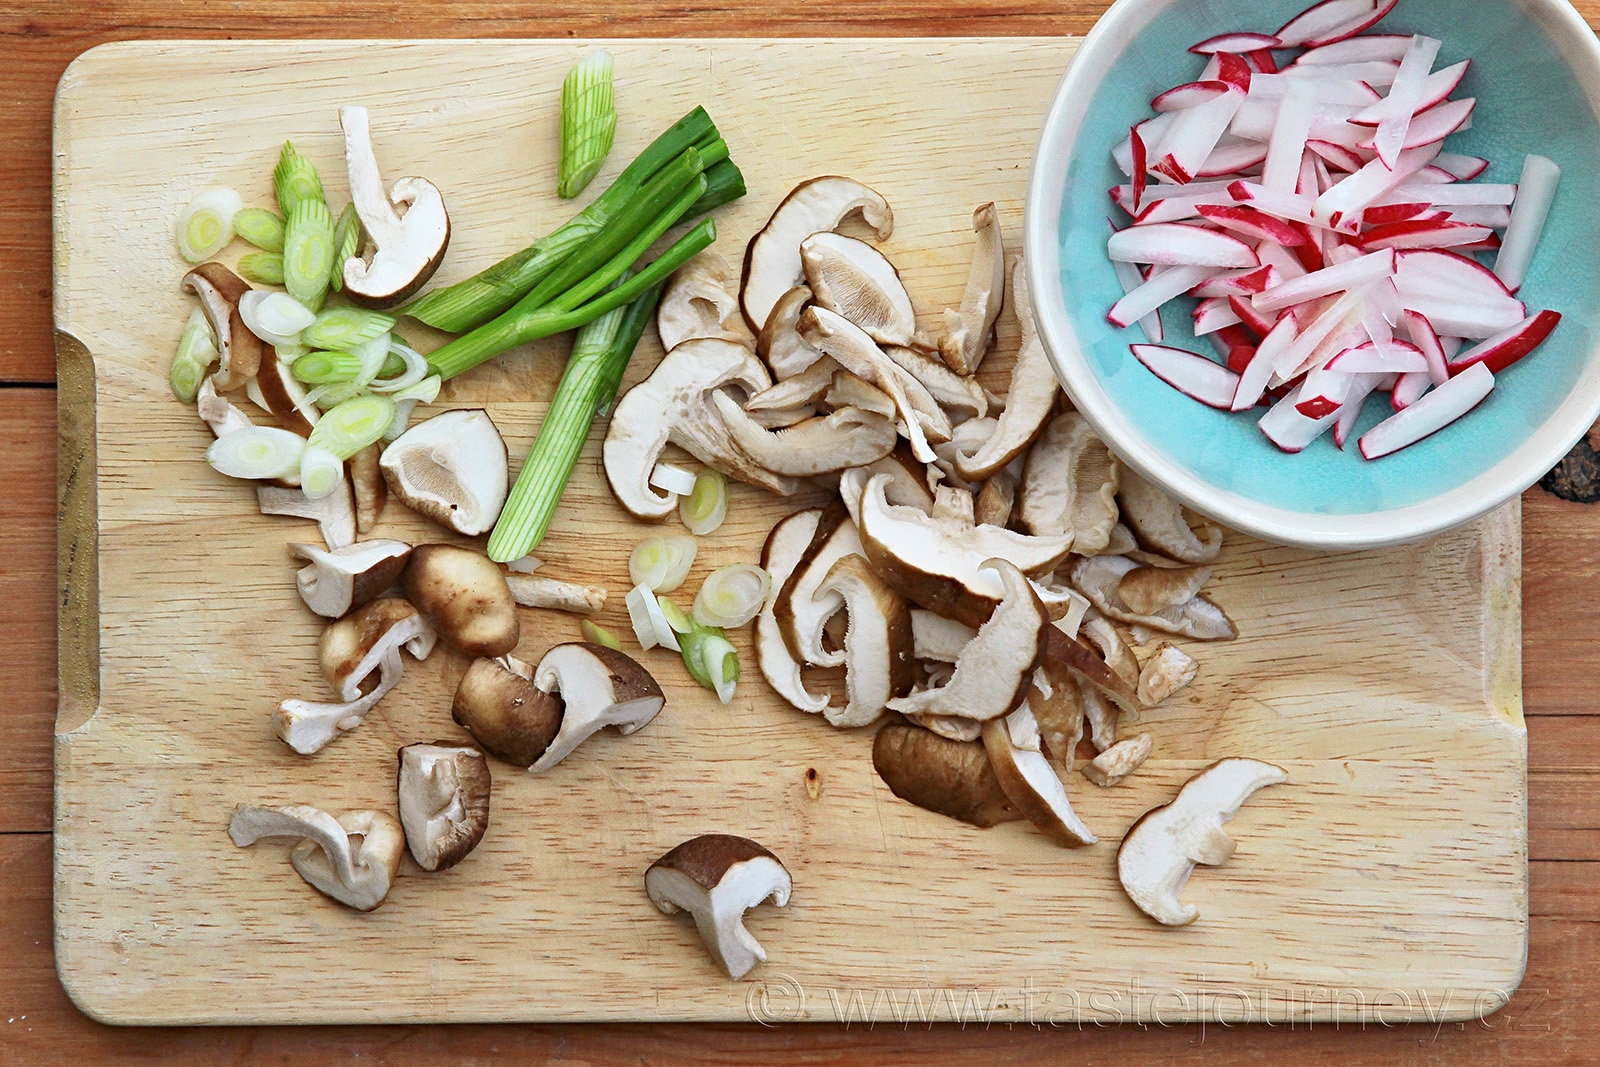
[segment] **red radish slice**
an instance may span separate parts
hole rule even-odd
[[[1285,193],[1266,189],[1260,184],[1239,180],[1228,185],[1228,192],[1233,200],[1287,221],[1302,223],[1312,223],[1311,209],[1314,203],[1314,197],[1291,193]]]
[[[1136,358],[1160,379],[1186,395],[1215,408],[1227,409],[1237,389],[1238,375],[1210,359],[1192,352],[1163,345],[1135,344],[1129,346]]]
[[[1446,101],[1459,86],[1470,66],[1470,59],[1438,70],[1428,74],[1423,84],[1420,98],[1412,110],[1414,115],[1430,110]],[[1347,120],[1356,126],[1376,127],[1391,108],[1386,99],[1375,102]]]
[[[1415,180],[1420,183],[1438,185],[1452,184],[1458,180],[1449,172],[1437,167],[1430,165],[1417,173]]]
[[[1197,205],[1196,210],[1201,217],[1225,229],[1241,234],[1247,239],[1271,241],[1287,247],[1293,247],[1302,243],[1305,239],[1304,235],[1286,222],[1251,207],[1229,204],[1225,205],[1202,203]]]
[[[1453,336],[1471,339],[1486,339],[1515,327],[1527,316],[1527,309],[1520,301],[1502,302],[1491,307],[1439,298],[1407,296],[1403,298],[1407,309],[1416,311],[1427,317],[1442,336]]]
[[[1268,264],[1257,268],[1248,268],[1216,274],[1191,290],[1187,295],[1203,299],[1236,295],[1253,295],[1281,282],[1280,272],[1274,265]]]
[[[1481,206],[1465,205],[1450,208],[1446,215],[1451,221],[1468,222],[1503,230],[1509,225],[1512,213],[1510,207],[1499,205],[1485,205]]]
[[[1328,45],[1353,37],[1381,20],[1395,7],[1397,0],[1323,0],[1299,14],[1276,32],[1283,48],[1303,47],[1314,48]]]
[[[1337,409],[1320,418],[1309,418],[1296,409],[1304,388],[1303,384],[1291,391],[1274,405],[1258,423],[1258,427],[1267,438],[1282,451],[1293,454],[1301,451],[1324,433],[1337,418]]]
[[[1393,453],[1427,437],[1453,422],[1478,405],[1494,389],[1495,377],[1486,365],[1475,364],[1367,432],[1358,442],[1363,457],[1370,460]]]
[[[1264,49],[1272,49],[1284,47],[1278,37],[1252,32],[1236,32],[1217,35],[1200,42],[1190,47],[1189,51],[1196,54],[1209,55],[1221,52],[1239,54]]]
[[[1525,160],[1512,213],[1494,269],[1496,274],[1512,292],[1519,289],[1531,264],[1533,254],[1544,227],[1562,171],[1551,159],[1538,155],[1528,155]]]
[[[1123,262],[1113,261],[1114,270],[1125,295],[1144,285],[1144,279],[1136,265]],[[1159,343],[1164,340],[1164,327],[1158,311],[1152,311],[1137,321],[1148,342]],[[1108,218],[1111,234],[1116,232],[1116,227]]]
[[[1147,203],[1135,217],[1133,221],[1135,225],[1144,225],[1156,223],[1178,221],[1199,216],[1199,206],[1203,203],[1229,203],[1232,199],[1225,194],[1212,194],[1208,196],[1184,197],[1169,197]]]
[[[1343,41],[1307,50],[1294,61],[1294,66],[1341,64],[1361,62],[1386,61],[1398,62],[1403,58],[1410,43],[1410,36],[1398,34],[1373,34],[1350,38]]]
[[[1369,373],[1375,374],[1428,372],[1428,362],[1418,347],[1404,341],[1392,341],[1381,347],[1372,340],[1364,344],[1341,352],[1333,357],[1325,366],[1325,371],[1346,374]]]
[[[1131,177],[1135,174],[1134,155],[1136,149],[1134,131],[1147,147],[1159,141],[1184,113],[1172,112],[1158,115],[1135,125],[1130,131],[1130,136],[1117,144],[1112,151],[1113,159],[1122,173]]]
[[[1251,301],[1256,310],[1263,313],[1275,312],[1314,298],[1363,287],[1391,275],[1396,270],[1396,257],[1392,251],[1378,251],[1340,265],[1329,267],[1283,283],[1254,296]]]
[[[1428,213],[1432,205],[1427,203],[1413,202],[1411,203],[1379,204],[1367,208],[1363,215],[1363,222],[1370,226],[1386,225],[1411,220]]]
[[[1193,332],[1197,338],[1214,333],[1221,329],[1241,322],[1240,316],[1230,305],[1227,299],[1214,298],[1197,305],[1193,320],[1194,325]]]
[[[1242,325],[1258,338],[1263,338],[1273,329],[1278,316],[1264,314],[1253,306],[1249,298],[1241,296],[1229,296],[1225,300]]]
[[[1241,411],[1254,407],[1260,400],[1274,374],[1274,364],[1293,342],[1296,335],[1296,325],[1293,315],[1283,315],[1262,341],[1246,368],[1240,375],[1239,382],[1230,406],[1232,411]]]
[[[1148,183],[1148,155],[1147,146],[1138,125],[1130,127],[1132,202],[1131,212],[1136,214],[1140,211],[1142,199]]]
[[[1171,112],[1176,118],[1152,153],[1151,170],[1179,183],[1187,183],[1202,172],[1246,97],[1245,92],[1230,84],[1225,93],[1179,112]]]
[[[1297,411],[1308,418],[1319,419],[1336,414],[1343,406],[1351,391],[1353,380],[1349,375],[1320,368],[1311,371],[1307,374],[1298,400],[1295,405]]]
[[[1384,376],[1373,374],[1371,375],[1355,375],[1347,399],[1336,416],[1333,431],[1333,438],[1336,446],[1342,451],[1349,435],[1358,421],[1367,398],[1377,389]]]
[[[1319,138],[1309,138],[1305,147],[1333,166],[1352,174],[1366,164],[1366,160],[1353,149]]]
[[[1363,249],[1371,250],[1388,249],[1433,249],[1477,245],[1495,235],[1489,227],[1460,222],[1412,220],[1372,228],[1355,239]]]
[[[1391,407],[1397,412],[1405,409],[1422,397],[1433,384],[1427,372],[1411,372],[1400,376],[1390,390]]]
[[[1318,197],[1313,207],[1313,216],[1324,221],[1331,228],[1352,234],[1358,231],[1362,211],[1430,163],[1440,149],[1436,145],[1401,151],[1392,169],[1380,159],[1375,159]]]
[[[1491,372],[1499,373],[1531,352],[1545,340],[1563,318],[1559,312],[1545,310],[1526,319],[1515,327],[1489,338],[1473,348],[1461,353],[1447,365],[1452,377],[1460,377],[1468,368],[1483,363]]]
[[[1404,310],[1402,317],[1402,324],[1412,343],[1424,357],[1430,381],[1435,385],[1441,385],[1449,376],[1444,349],[1436,332],[1427,318],[1416,311]]]
[[[1196,177],[1207,178],[1239,173],[1259,165],[1266,159],[1267,145],[1248,142],[1217,146],[1196,173]]]
[[[1466,127],[1477,100],[1469,97],[1445,103],[1426,111],[1420,112],[1412,118],[1403,143],[1404,148],[1415,148],[1438,141]],[[1373,136],[1360,142],[1356,147],[1365,150],[1376,150],[1376,131]]]
[[[1449,173],[1460,181],[1471,181],[1480,176],[1489,167],[1489,161],[1481,157],[1470,156],[1443,152],[1435,159],[1435,166]]]
[[[1236,91],[1237,87],[1219,80],[1208,80],[1189,83],[1175,87],[1157,95],[1151,102],[1152,109],[1159,113],[1183,110],[1208,102],[1231,91]]]
[[[1230,347],[1226,356],[1227,365],[1229,370],[1242,375],[1248,367],[1258,350],[1257,346],[1246,344],[1237,344]]]
[[[1217,63],[1216,79],[1233,84],[1244,90],[1249,90],[1253,73],[1250,67],[1240,55],[1229,53],[1218,53],[1213,56],[1213,61]]]
[[[1125,228],[1112,235],[1108,242],[1108,252],[1112,259],[1135,263],[1226,268],[1259,267],[1259,260],[1248,244],[1229,235],[1195,226],[1172,223],[1160,223]]]
[[[1395,284],[1403,298],[1409,295],[1430,296],[1466,302],[1504,303],[1515,300],[1510,290],[1496,274],[1473,259],[1453,252],[1426,250],[1397,253]]]
[[[1186,292],[1209,276],[1208,268],[1193,266],[1179,266],[1153,277],[1129,292],[1111,308],[1107,316],[1109,322],[1119,328],[1124,328],[1155,311],[1168,301]]]
[[[1255,71],[1266,74],[1276,73],[1279,69],[1277,62],[1270,49],[1264,48],[1248,52],[1245,56]]]

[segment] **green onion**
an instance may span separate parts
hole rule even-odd
[[[710,468],[702,468],[696,475],[694,487],[690,494],[680,498],[679,507],[680,519],[693,535],[704,536],[717,530],[725,519],[727,504],[727,480],[720,472]]]
[[[298,153],[290,142],[286,140],[273,173],[273,182],[276,199],[285,219],[292,215],[297,206],[305,202],[318,202],[326,206],[322,184],[314,164]]]
[[[308,439],[300,456],[300,476],[302,493],[308,498],[314,500],[328,496],[336,490],[344,477],[344,459],[325,448]]]
[[[492,322],[446,344],[429,355],[430,367],[444,379],[449,379],[517,345],[583,326],[611,310],[633,302],[648,290],[662,283],[677,269],[711,244],[716,236],[714,220],[708,218],[699,223],[640,273],[617,287],[576,308],[532,308],[520,303]],[[518,558],[523,552],[506,558]]]
[[[370,341],[390,331],[396,321],[389,315],[354,307],[339,307],[324,310],[318,313],[314,322],[301,333],[301,341],[311,347],[338,350],[348,349]]]
[[[258,248],[268,252],[282,252],[284,244],[285,220],[270,210],[258,208],[244,208],[233,215],[233,226],[237,235]]]
[[[311,445],[325,449],[341,459],[346,459],[382,438],[394,419],[396,410],[394,401],[386,396],[368,394],[349,399],[326,411],[315,425],[309,439]]]
[[[635,194],[661,169],[679,157],[687,147],[701,149],[702,163],[709,168],[712,164],[701,147],[720,141],[715,126],[703,108],[696,108],[659,136],[591,204],[558,229],[536,243],[457,284],[428,293],[410,305],[405,313],[435,328],[461,334],[487,323],[513,306],[576,249],[595,235],[614,217],[626,211]]]
[[[281,363],[289,365],[308,353],[310,349],[302,343],[297,342],[292,345],[278,345],[274,346],[275,355]]]
[[[529,554],[544,537],[598,411],[613,400],[623,373],[655,309],[664,278],[651,283],[628,304],[616,307],[594,318],[578,332],[566,368],[516,482],[489,539],[488,552],[492,560],[508,562]],[[625,291],[635,279],[620,283],[608,296]]]
[[[264,251],[247,254],[241,257],[237,266],[237,273],[247,281],[260,285],[280,285],[284,283],[284,261],[281,253]]]
[[[180,253],[191,263],[200,263],[214,255],[230,242],[234,235],[233,219],[241,207],[241,198],[237,192],[223,187],[215,187],[202,192],[180,214],[176,228],[176,238]]]
[[[294,361],[291,366],[294,377],[301,382],[318,385],[353,381],[362,372],[363,364],[359,357],[349,352],[316,350],[310,352]]]
[[[273,427],[248,426],[226,433],[213,442],[206,452],[207,462],[221,474],[240,479],[270,479],[284,477],[300,468],[306,440],[291,431]]]
[[[334,258],[330,271],[329,285],[335,291],[342,291],[344,266],[346,261],[358,253],[361,231],[360,221],[353,202],[345,206],[335,225],[333,240]]]
[[[202,309],[197,307],[192,310],[183,330],[169,372],[170,385],[176,397],[185,403],[194,402],[199,387],[209,368],[219,357],[211,326]]]
[[[706,191],[684,216],[691,219],[702,215],[717,207],[743,197],[747,193],[742,171],[730,160],[725,159],[713,165],[707,163],[706,175],[708,186]],[[702,162],[706,156],[702,151]]]
[[[679,639],[680,653],[690,676],[700,685],[716,692],[721,703],[726,704],[731,701],[740,673],[740,665],[736,651],[721,628],[695,623],[692,630]]]
[[[614,61],[610,53],[602,49],[588,56],[568,73],[563,83],[561,102],[561,147],[558,194],[563,199],[578,196],[599,171],[612,147],[617,119],[612,78]]]
[[[387,355],[376,378],[380,380],[397,378],[406,372],[408,365],[404,357],[398,353],[391,350]]]
[[[692,633],[695,628],[695,624],[691,618],[669,598],[665,596],[658,596],[657,601],[663,616],[675,633],[686,635]]]
[[[326,204],[319,199],[303,199],[289,213],[283,255],[285,286],[288,292],[308,308],[318,311],[327,291],[333,255],[332,220]]]
[[[588,619],[583,619],[580,628],[585,641],[621,652],[622,647],[618,638],[609,631]]]

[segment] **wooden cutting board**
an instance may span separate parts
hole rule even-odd
[[[55,125],[55,309],[61,348],[61,704],[56,755],[56,945],[61,977],[80,1008],[121,1024],[562,1020],[1084,1021],[1459,1019],[1494,1010],[1521,980],[1527,937],[1525,737],[1520,708],[1519,515],[1515,504],[1469,528],[1411,548],[1328,557],[1230,536],[1213,589],[1243,633],[1235,643],[1192,648],[1203,669],[1194,687],[1132,728],[1155,734],[1155,758],[1123,786],[1103,791],[1075,775],[1067,788],[1101,845],[1068,852],[1023,823],[981,831],[897,801],[871,770],[869,732],[839,732],[778,702],[758,679],[745,634],[736,635],[747,674],[728,708],[691,684],[671,653],[640,654],[670,694],[666,711],[635,737],[599,736],[544,778],[496,764],[491,831],[466,863],[437,876],[407,866],[382,910],[356,915],[317,896],[290,870],[283,843],[237,850],[224,832],[234,804],[304,802],[338,811],[394,805],[394,750],[403,743],[460,736],[447,707],[466,660],[442,650],[416,665],[363,726],[313,757],[296,756],[273,737],[268,715],[284,697],[326,699],[314,662],[320,623],[298,604],[284,542],[316,539],[311,524],[256,515],[251,491],[204,466],[205,427],[167,392],[164,372],[189,306],[171,236],[175,215],[200,188],[224,183],[269,206],[271,165],[285,137],[319,163],[335,204],[345,197],[337,106],[366,103],[386,174],[424,173],[443,187],[456,228],[440,281],[453,281],[522,246],[571,214],[554,196],[559,81],[585,46],[564,41],[121,43],[93,49],[62,78]],[[719,214],[720,249],[732,259],[792,184],[819,173],[852,174],[888,196],[898,225],[887,246],[925,317],[957,302],[967,272],[972,207],[993,199],[1014,245],[1037,123],[1075,42],[1027,40],[613,42],[622,129],[599,188],[661,128],[698,102],[711,110],[749,181],[750,196]],[[1187,929],[1161,929],[1133,910],[1115,881],[1114,850],[1125,828],[1210,761],[1235,754],[1277,762],[1291,779],[1253,798],[1228,828],[1240,847],[1226,866],[1199,870],[1185,894],[1203,914]],[[659,916],[642,891],[645,865],[684,838],[706,830],[740,833],[769,845],[794,873],[793,903],[749,916],[771,960],[737,983],[715,970],[687,921]],[[609,586],[604,623],[625,634],[626,555],[648,529],[626,518],[603,488],[595,434],[541,555],[550,573]],[[488,408],[520,461],[558,375],[566,340],[556,338],[452,382],[441,403]],[[704,540],[687,592],[716,566],[756,558],[766,530],[798,505],[739,487],[724,528]],[[573,617],[525,612],[521,657],[578,635]],[[381,534],[422,542],[443,534],[392,503]],[[651,335],[629,376],[636,381],[660,355]]]

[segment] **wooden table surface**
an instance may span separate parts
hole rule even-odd
[[[0,220],[0,560],[0,710],[0,1067],[158,1060],[171,1065],[359,1062],[398,1065],[574,1062],[596,1064],[831,1062],[940,1064],[1049,1062],[1170,1064],[1208,1059],[1276,1065],[1592,1063],[1600,1025],[1591,997],[1600,998],[1600,725],[1591,704],[1600,658],[1600,512],[1533,490],[1524,498],[1524,671],[1530,771],[1531,945],[1526,979],[1508,1007],[1481,1022],[1441,1026],[1189,1027],[956,1027],[730,1026],[546,1026],[188,1029],[119,1029],[98,1025],[74,1009],[56,980],[51,945],[51,740],[55,709],[55,396],[50,304],[50,118],[54,84],[72,57],[105,40],[151,37],[531,37],[793,35],[1037,35],[1085,33],[1105,5],[1097,0],[894,0],[818,5],[796,0],[737,0],[730,6],[553,0],[517,4],[416,0],[347,6],[322,0],[236,0],[225,5],[184,0],[0,3]],[[1581,0],[1576,7],[1600,27],[1600,0]]]

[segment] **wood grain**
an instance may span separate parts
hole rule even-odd
[[[1471,1017],[1496,1009],[1523,972],[1527,903],[1517,507],[1419,547],[1331,557],[1235,538],[1219,563],[1217,590],[1247,639],[1196,651],[1206,674],[1184,697],[1146,718],[1159,752],[1135,780],[1115,790],[1076,789],[1079,810],[1108,840],[1065,857],[1024,824],[981,833],[896,802],[871,771],[864,738],[806,722],[753,679],[724,710],[660,653],[647,654],[672,707],[636,740],[600,739],[542,780],[503,772],[493,832],[469,862],[436,879],[409,878],[379,913],[355,916],[312,896],[284,867],[281,847],[239,852],[219,830],[235,803],[305,800],[339,811],[392,804],[394,747],[453,730],[440,709],[464,665],[444,653],[416,667],[364,727],[307,760],[271,739],[266,715],[281,696],[305,693],[318,622],[296,606],[281,548],[295,524],[249,515],[249,489],[212,474],[198,458],[208,433],[170,397],[155,352],[169,347],[187,298],[156,288],[134,313],[100,296],[120,278],[177,274],[166,221],[201,186],[222,181],[259,200],[274,147],[288,136],[313,157],[338,156],[334,111],[359,84],[389,157],[432,177],[447,191],[458,236],[440,279],[450,281],[550,227],[571,209],[527,187],[528,159],[554,159],[551,132],[535,125],[576,48],[517,44],[107,46],[66,73],[57,102],[57,326],[93,353],[94,443],[64,429],[63,470],[94,467],[98,549],[89,510],[63,512],[64,605],[98,602],[99,692],[65,693],[56,754],[57,963],[78,1004],[112,1022],[746,1020],[757,1003],[777,1021],[879,1018],[910,1009],[949,1020],[1248,1018],[1269,1011],[1317,1019]],[[966,277],[971,203],[993,200],[1013,242],[1036,122],[1011,101],[1048,95],[1073,48],[1069,41],[709,42],[697,45],[617,44],[621,94],[648,117],[615,152],[620,161],[696,100],[711,99],[730,142],[763,146],[740,157],[752,195],[718,217],[735,250],[800,178],[832,168],[870,181],[897,207],[891,254],[926,318],[957,302]],[[1206,922],[1177,932],[1138,918],[1109,874],[1117,833],[1211,759],[1242,753],[1283,763],[1296,785],[1264,795],[1235,820],[1243,859],[1207,875]],[[750,920],[779,950],[751,985],[716,980],[690,932],[657,916],[638,891],[643,863],[695,831],[713,828],[750,835],[784,855],[802,890],[784,913]],[[599,476],[592,441],[541,554],[552,572],[613,587],[604,622],[626,633],[617,581],[631,546],[650,531],[620,511]],[[520,457],[560,363],[552,341],[451,382],[445,404],[485,404]],[[704,545],[687,589],[717,564],[754,557],[767,529],[795,504],[740,488],[725,526]],[[94,628],[62,616],[67,677],[93,677]],[[572,619],[531,618],[523,658],[576,634]],[[80,427],[88,382],[78,358],[63,364],[63,409]],[[437,534],[397,507],[379,532],[414,541]],[[871,139],[849,136],[868,90],[881,110]],[[1132,982],[1148,991],[1113,1009],[1094,1001]],[[781,114],[798,85],[809,100],[804,122]],[[635,359],[635,379],[660,356],[652,340]],[[807,769],[821,770],[821,798],[805,799]],[[247,998],[205,997],[217,983],[251,991]],[[925,161],[961,157],[982,164],[929,169]],[[506,146],[512,131],[533,148],[526,159]]]

